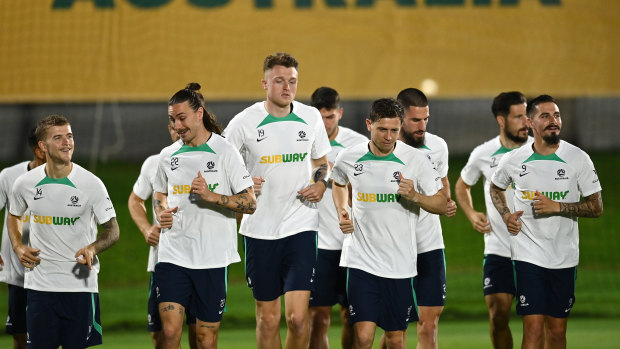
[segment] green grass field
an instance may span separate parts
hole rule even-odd
[[[571,348],[607,348],[618,347],[620,335],[616,329],[620,327],[620,257],[620,219],[616,215],[619,205],[617,189],[613,185],[620,167],[617,162],[618,153],[591,154],[603,187],[604,214],[600,219],[580,219],[580,245],[581,253],[576,294],[576,304],[569,321],[568,341]],[[97,174],[106,184],[115,207],[121,231],[120,242],[101,255],[100,292],[105,348],[149,348],[150,344],[148,335],[144,330],[146,323],[146,301],[149,276],[146,272],[148,249],[143,238],[131,220],[127,210],[127,199],[142,164],[99,164]],[[447,263],[448,297],[440,328],[441,348],[477,348],[490,347],[487,333],[486,310],[481,290],[483,241],[482,236],[475,232],[462,212],[457,210],[457,216],[450,218],[442,217]],[[231,265],[227,311],[223,321],[220,342],[222,348],[254,348],[254,305],[251,293],[244,283],[243,263]],[[450,161],[450,181],[453,186],[467,158],[454,156]],[[5,316],[7,309],[7,293],[5,285],[0,285],[0,319]],[[479,211],[484,209],[480,182],[473,190],[474,201]],[[520,319],[514,318],[515,343],[520,343]],[[338,347],[338,332],[336,328],[329,334],[334,347]],[[0,336],[0,348],[8,348],[10,337]],[[415,343],[415,336],[409,336],[410,344]],[[336,327],[339,321],[335,315],[334,320]]]

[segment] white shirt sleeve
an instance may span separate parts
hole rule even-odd
[[[509,174],[509,169],[510,165],[509,161],[512,157],[513,151],[503,156],[498,165],[498,166],[491,179],[491,182],[501,189],[506,189],[512,182],[512,178],[510,172]]]
[[[439,163],[437,168],[437,172],[439,173],[442,178],[447,176],[448,174],[448,170],[449,166],[448,161],[449,156],[448,151],[447,143],[442,139],[442,151],[439,158]]]
[[[317,116],[318,120],[315,124],[315,136],[314,141],[312,145],[311,156],[312,159],[317,159],[322,157],[330,152],[331,148],[328,135],[327,134],[319,112],[317,110]]]
[[[443,186],[441,179],[441,174],[434,169],[429,161],[420,161],[417,170],[416,176],[418,177],[413,179],[416,183],[417,190],[422,194],[428,196],[435,195]]]
[[[584,152],[582,152],[584,158],[581,163],[582,165],[578,174],[577,183],[582,196],[586,197],[602,190],[598,176],[593,164],[589,156]]]
[[[242,152],[245,144],[245,137],[244,135],[242,121],[238,113],[229,123],[224,130],[222,134],[226,139],[229,142],[240,152]]]
[[[0,174],[0,210],[5,207],[9,200],[9,198],[8,194],[10,189],[9,184],[6,180],[6,171],[1,171]]]
[[[168,181],[166,173],[164,169],[167,164],[164,156],[160,155],[158,163],[158,167],[156,175],[153,182],[153,189],[154,191],[166,194],[168,193]]]
[[[90,192],[92,203],[92,209],[98,224],[102,224],[107,222],[112,218],[116,217],[115,211],[106,188],[101,180],[97,178],[95,186]]]
[[[253,181],[251,176],[247,170],[240,154],[232,145],[229,149],[230,151],[226,158],[227,165],[226,169],[233,194],[236,194],[240,192],[245,189],[253,186]]]
[[[157,157],[152,160],[149,157],[143,164],[141,168],[140,174],[133,187],[133,191],[139,198],[143,200],[147,200],[151,196],[153,192],[153,185],[149,176],[151,170],[148,166],[158,166],[159,162]]]
[[[470,155],[468,160],[465,166],[461,171],[460,175],[465,184],[471,187],[475,185],[478,181],[482,173],[479,166],[479,152],[475,149]]]
[[[331,172],[330,179],[336,183],[340,185],[345,185],[349,182],[348,177],[346,173],[345,163],[342,159],[344,151],[341,151],[336,157],[334,166]]]

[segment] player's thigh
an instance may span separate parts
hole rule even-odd
[[[414,287],[418,306],[435,307],[444,307],[446,298],[446,271],[444,251],[443,249],[432,250],[418,255],[417,264],[418,275],[414,278]]]
[[[500,293],[506,293],[514,295],[516,291],[515,282],[515,272],[513,264],[510,258],[491,254],[485,256],[483,264],[483,291],[485,296]]]

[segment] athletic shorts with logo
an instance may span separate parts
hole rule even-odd
[[[363,321],[373,322],[386,331],[396,331],[405,330],[410,322],[419,321],[415,293],[413,286],[413,278],[397,279],[383,278],[358,269],[347,268],[347,292],[349,303],[350,320],[352,324]]]
[[[507,293],[515,295],[515,279],[513,263],[510,258],[488,253],[484,258],[483,265],[483,289],[484,295],[487,295],[499,293]]]
[[[27,294],[28,307],[27,312],[27,345],[29,349],[45,348],[45,349],[62,347],[67,349],[88,347],[102,344],[102,332],[98,293],[80,292],[47,292],[28,289]]]
[[[160,262],[155,266],[154,281],[156,285],[156,297],[159,304],[167,302],[178,303],[190,311],[191,315],[204,322],[220,322],[225,311],[228,267],[204,269],[192,269],[186,268],[170,263]]]
[[[346,268],[339,266],[342,250],[334,250],[318,249],[316,269],[314,284],[310,299],[309,306],[332,306],[337,303],[344,307],[348,306],[346,294]]]
[[[519,261],[514,261],[514,265],[516,277],[517,303],[516,308],[518,315],[545,315],[560,318],[564,318],[568,317],[575,303],[575,284],[577,276],[577,268],[573,267],[558,269],[550,269],[541,267],[530,263]]]
[[[151,273],[149,288],[148,309],[148,316],[147,331],[152,332],[158,332],[162,330],[161,319],[159,312],[159,303],[157,299],[157,295],[159,292],[157,285],[154,280],[154,272]],[[188,325],[196,323],[196,317],[191,314],[191,309],[186,309],[186,322]]]
[[[26,290],[22,287],[14,285],[8,284],[9,297],[8,298],[8,314],[6,324],[6,334],[18,334],[27,332],[26,316],[27,296]]]
[[[446,270],[444,249],[438,249],[418,254],[417,259],[417,274],[414,279],[414,287],[418,306],[444,306],[446,297]]]
[[[261,301],[272,301],[289,291],[302,290],[311,290],[314,281],[317,256],[317,231],[307,231],[274,240],[268,240],[244,237],[246,280],[253,293],[255,299]]]

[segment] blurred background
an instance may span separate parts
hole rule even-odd
[[[450,150],[450,178],[453,185],[473,148],[499,133],[490,108],[493,97],[503,91],[519,90],[530,98],[545,93],[556,97],[563,119],[562,138],[589,152],[601,177],[605,214],[598,220],[581,219],[581,260],[574,317],[620,318],[620,256],[617,177],[620,158],[620,20],[620,1],[608,0],[44,0],[35,1],[1,0],[0,9],[0,169],[32,157],[24,137],[40,118],[53,113],[63,114],[71,120],[76,142],[74,160],[97,174],[104,181],[115,204],[121,227],[121,241],[102,255],[101,289],[104,328],[142,329],[146,322],[147,274],[145,270],[148,248],[128,214],[126,202],[143,160],[170,143],[167,128],[167,99],[189,82],[200,82],[207,104],[222,126],[247,106],[266,97],[260,85],[263,58],[277,51],[289,52],[300,61],[297,99],[307,103],[312,92],[320,86],[334,87],[340,93],[345,111],[341,124],[367,134],[364,122],[370,103],[377,98],[391,96],[408,87],[418,87],[429,95],[431,115],[428,130],[446,139]],[[481,290],[482,239],[459,210],[456,218],[443,219],[448,269],[448,301],[442,319],[485,319],[486,311]],[[254,326],[251,292],[244,286],[241,263],[231,269],[230,307],[223,326]],[[476,208],[484,210],[480,184],[473,189]],[[6,314],[6,287],[0,287],[0,318]]]

